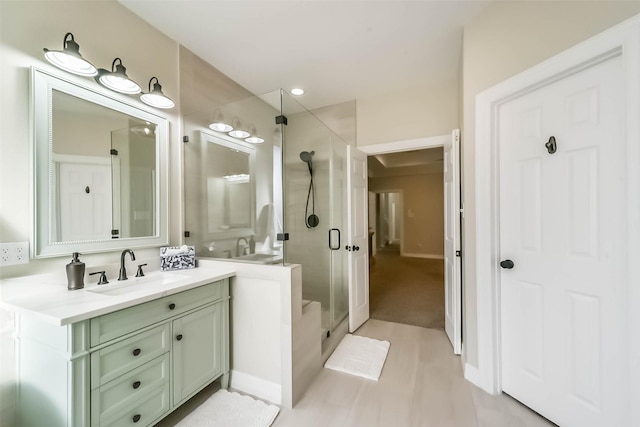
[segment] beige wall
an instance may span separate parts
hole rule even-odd
[[[463,260],[464,266],[464,290],[465,322],[463,334],[465,338],[464,351],[467,362],[477,367],[476,291],[475,276],[475,225],[473,220],[475,213],[474,195],[475,127],[475,98],[478,93],[567,49],[640,12],[640,1],[550,1],[532,2],[528,1],[500,2],[491,5],[464,29],[463,64],[463,118],[462,141],[463,163],[463,197],[465,209]]]
[[[443,174],[433,174],[377,178],[369,178],[369,191],[376,192],[397,191],[402,193],[403,236],[402,248],[404,253],[408,255],[431,257],[442,257],[444,253],[443,241],[444,220],[443,211],[444,202],[443,195]]]
[[[121,57],[130,77],[146,88],[150,77],[157,76],[161,83],[165,94],[178,103],[178,44],[159,32],[116,2],[110,1],[79,2],[75,1],[18,1],[14,2],[0,1],[0,38],[1,44],[0,61],[2,76],[0,83],[0,194],[0,242],[29,241],[31,227],[30,216],[30,168],[32,160],[30,154],[29,92],[30,67],[35,66],[90,87],[99,88],[93,79],[74,76],[57,69],[44,60],[43,49],[61,50],[65,33],[71,31],[80,47],[81,54],[99,68],[110,68],[114,58]],[[170,199],[170,237],[172,242],[179,242],[181,226],[181,165],[176,159],[181,159],[179,107],[165,113],[170,121],[171,178]],[[10,277],[62,269],[68,261],[65,257],[33,260],[29,264],[1,268],[0,277]],[[89,266],[118,261],[116,253],[84,255],[83,260]],[[157,248],[136,251],[138,257],[157,256]],[[135,98],[112,93],[109,94],[131,102],[138,102]]]
[[[383,98],[363,99],[357,99],[357,146],[361,146],[450,134],[452,130],[459,128],[458,115],[458,75],[452,75],[450,81],[434,84],[426,89],[396,93]]]

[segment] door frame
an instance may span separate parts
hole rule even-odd
[[[371,145],[360,146],[357,148],[368,156],[416,150],[443,147],[451,141],[452,135],[447,134],[437,136],[398,141]],[[454,294],[455,299],[453,303],[459,308],[459,312],[463,318],[462,295],[462,291],[463,283],[462,272],[460,272],[460,281],[459,292]],[[456,327],[460,329],[456,335],[462,338],[463,321],[462,318]],[[453,221],[460,221],[460,213],[456,212],[455,218],[450,219]],[[462,192],[460,189],[459,200],[462,201]],[[460,242],[462,245],[462,231],[461,229]],[[464,346],[460,342],[462,351],[464,352]],[[403,234],[400,239],[405,239]],[[443,212],[444,210],[444,201],[443,203]]]
[[[477,367],[466,363],[464,371],[465,378],[490,394],[502,393],[500,350],[501,346],[500,317],[500,280],[499,263],[500,257],[499,188],[498,127],[499,109],[502,104],[611,58],[620,55],[623,59],[627,101],[626,110],[627,188],[628,218],[640,218],[640,197],[636,194],[640,188],[640,173],[636,168],[640,161],[640,124],[637,119],[640,115],[640,30],[640,15],[632,18],[481,93],[476,98],[475,217],[476,241],[475,250],[476,270],[478,353]],[[640,425],[640,289],[629,286],[629,334],[631,393],[629,397],[633,425]],[[628,261],[640,258],[640,221],[628,221],[627,246]],[[628,283],[640,283],[640,269],[636,263],[628,262]]]

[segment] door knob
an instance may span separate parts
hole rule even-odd
[[[347,246],[344,248],[348,251],[351,251],[351,246]]]
[[[508,259],[507,259],[500,262],[500,266],[504,269],[511,269],[514,267],[514,263],[512,260]]]
[[[353,251],[359,251],[360,247],[359,249],[359,246],[353,246]]]

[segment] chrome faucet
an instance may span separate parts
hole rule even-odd
[[[247,248],[249,244],[248,243],[247,239],[245,237],[241,237],[237,239],[236,246],[236,256],[238,256],[242,255],[240,252],[240,241],[243,240],[245,244],[243,250]]]
[[[133,251],[129,249],[126,249],[122,251],[121,256],[121,265],[119,273],[119,277],[118,279],[119,281],[126,280],[128,279],[125,266],[125,256],[128,252],[129,253],[132,261],[135,261],[135,256]]]

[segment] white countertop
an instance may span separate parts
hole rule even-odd
[[[66,276],[50,274],[46,275],[28,276],[0,281],[0,306],[8,310],[29,315],[59,326],[67,325],[177,293],[235,275],[235,269],[223,266],[200,266],[193,269],[165,272],[153,271],[140,278],[131,277],[126,281],[119,282],[115,279],[110,279],[110,283],[103,285],[91,284],[80,290],[68,291]]]

